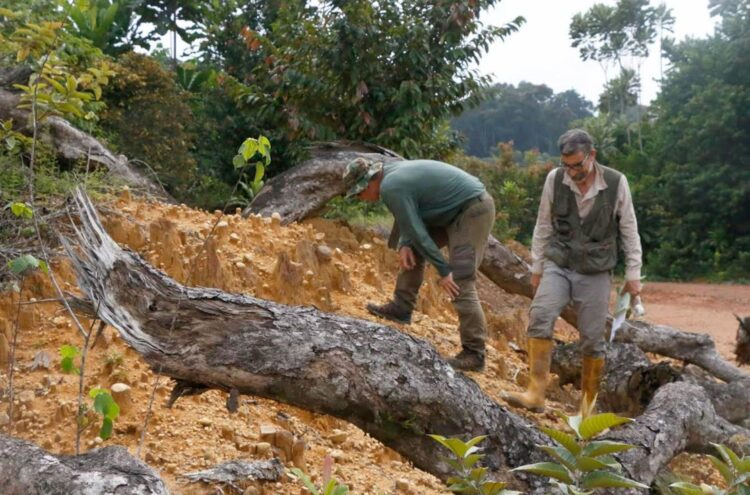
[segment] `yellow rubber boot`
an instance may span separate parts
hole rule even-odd
[[[599,390],[601,379],[604,369],[605,360],[600,358],[585,356],[583,358],[581,388],[582,394],[580,410],[580,414],[585,418],[591,415],[594,409]]]
[[[522,407],[537,412],[543,412],[545,405],[545,393],[549,380],[553,343],[551,339],[544,339],[530,338],[528,342],[529,358],[529,384],[527,390],[523,393],[503,392],[501,395],[508,403],[516,407]]]

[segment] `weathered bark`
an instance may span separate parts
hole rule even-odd
[[[750,426],[750,379],[739,380],[728,383],[717,382],[711,375],[699,368],[692,366],[676,369],[668,362],[652,363],[643,351],[633,344],[610,345],[607,352],[605,369],[598,400],[598,407],[603,410],[618,412],[630,417],[639,416],[650,403],[653,397],[662,386],[674,382],[689,383],[701,387],[711,402],[717,415],[730,422],[745,427]],[[567,344],[556,347],[553,356],[553,372],[558,374],[561,385],[572,383],[577,386],[580,382],[581,356],[579,344]]]
[[[675,456],[684,451],[700,453],[711,451],[710,443],[724,443],[738,452],[746,452],[750,444],[750,437],[748,431],[730,423],[717,415],[703,388],[685,383],[671,383],[660,388],[654,397],[646,411],[633,422],[605,435],[605,439],[633,444],[637,447],[617,456],[622,464],[626,475],[643,483],[650,484],[662,468]],[[643,493],[637,490],[618,490],[617,493]]]
[[[34,495],[92,493],[114,493],[125,495],[144,495],[169,494],[168,490],[157,474],[148,466],[130,455],[125,447],[111,446],[93,451],[77,456],[55,456],[28,442],[0,434],[0,486],[4,495]]]
[[[249,207],[243,213],[244,217],[251,213],[267,216],[277,213],[281,215],[283,225],[312,216],[319,211],[333,198],[344,194],[352,184],[344,181],[343,177],[347,163],[358,157],[382,161],[385,163],[403,159],[394,152],[372,144],[340,141],[315,144],[309,150],[311,155],[309,159],[273,178],[262,188]]]
[[[412,461],[418,467],[443,478],[450,473],[440,448],[423,434],[428,433],[467,437],[483,434],[489,436],[483,443],[486,464],[491,474],[533,494],[549,493],[547,480],[523,474],[509,474],[508,468],[544,459],[533,445],[550,442],[536,430],[486,396],[475,382],[454,371],[437,353],[432,346],[416,338],[372,322],[322,313],[312,308],[290,307],[254,298],[224,293],[218,290],[183,287],[151,267],[137,255],[118,247],[103,229],[89,200],[81,191],[76,198],[81,218],[76,248],[69,239],[62,239],[78,274],[80,286],[99,310],[99,317],[120,331],[121,336],[155,368],[177,380],[182,391],[199,391],[205,387],[228,391],[235,401],[238,394],[252,394],[339,417],[353,423]],[[728,442],[731,435],[744,431],[716,417],[710,402],[698,386],[679,384],[699,391],[707,404],[689,410],[691,415],[679,429],[665,429],[660,436],[654,437],[654,425],[672,422],[673,409],[649,407],[647,419],[628,431],[637,441],[653,440],[627,459],[631,466],[648,465],[654,469],[637,477],[647,483],[683,447],[694,446],[682,437]],[[695,419],[707,414],[714,423]],[[659,397],[669,384],[656,392]]]
[[[735,315],[739,323],[736,338],[736,345],[735,352],[737,359],[737,361],[740,365],[745,364],[750,364],[750,317],[741,318]]]
[[[170,197],[163,189],[141,172],[129,165],[128,159],[123,155],[116,155],[94,137],[77,129],[64,119],[57,117],[48,117],[41,127],[43,131],[41,139],[55,150],[58,159],[63,163],[89,162],[92,167],[102,166],[107,168],[111,175],[122,179],[131,186],[142,190],[160,199],[171,201]],[[0,120],[13,119],[15,130],[28,135],[32,135],[32,127],[30,123],[30,114],[28,110],[17,108],[20,96],[4,89],[0,88]],[[10,74],[6,77],[16,77]]]
[[[541,434],[485,395],[474,381],[453,370],[429,344],[385,325],[324,313],[313,308],[291,307],[250,297],[224,293],[219,290],[183,287],[148,265],[136,254],[119,248],[104,231],[91,204],[82,192],[77,199],[81,221],[76,242],[62,238],[79,278],[79,284],[98,310],[99,318],[118,329],[123,339],[145,358],[152,367],[197,391],[204,387],[264,397],[345,419],[356,425],[412,461],[417,467],[443,477],[450,471],[441,458],[441,447],[424,433],[458,436],[489,435],[483,443],[486,464],[494,475],[512,480],[507,468],[543,459],[540,453],[530,446],[544,441]]]

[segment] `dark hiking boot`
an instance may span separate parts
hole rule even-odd
[[[483,371],[485,364],[485,356],[481,353],[464,349],[455,356],[448,359],[448,363],[456,370],[469,371]]]
[[[367,304],[366,309],[372,314],[379,317],[399,323],[406,324],[411,324],[411,311],[404,310],[391,301],[382,305],[376,305],[372,303]]]

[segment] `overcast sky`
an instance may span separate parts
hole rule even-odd
[[[604,73],[596,61],[581,62],[578,49],[572,47],[568,32],[571,19],[577,13],[586,11],[597,2],[615,6],[617,0],[501,0],[499,4],[483,16],[484,24],[502,25],[520,15],[526,18],[526,22],[520,29],[501,42],[494,44],[483,59],[479,69],[486,74],[492,74],[494,81],[515,84],[524,81],[550,86],[557,93],[573,88],[596,105],[605,82]],[[663,0],[667,7],[671,8],[675,20],[673,36],[679,40],[687,36],[700,38],[713,33],[715,19],[710,17],[708,9],[708,0]],[[642,96],[641,103],[647,103],[655,97],[658,87],[656,80],[659,76],[658,43],[652,47],[650,57],[641,67]],[[652,0],[652,4],[659,5],[659,0]]]

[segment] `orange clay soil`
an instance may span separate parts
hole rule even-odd
[[[242,396],[237,414],[227,413],[225,393],[216,391],[179,399],[171,410],[164,407],[172,385],[167,377],[157,378],[137,353],[124,344],[114,329],[107,327],[97,345],[90,351],[85,369],[85,390],[121,383],[131,386],[132,406],[116,420],[114,435],[104,442],[97,438],[96,417],[82,435],[81,451],[117,444],[137,452],[151,391],[159,383],[140,456],[163,476],[173,494],[216,494],[216,487],[188,482],[180,476],[232,459],[255,460],[278,455],[291,467],[293,460],[318,480],[325,455],[334,459],[334,477],[346,483],[354,494],[448,494],[438,478],[414,468],[408,461],[356,427],[338,419],[259,398]],[[396,276],[397,258],[377,235],[336,222],[319,219],[284,227],[274,218],[224,216],[203,249],[204,242],[218,215],[173,205],[135,200],[126,191],[118,199],[100,205],[103,221],[114,240],[134,250],[181,283],[212,287],[295,305],[311,305],[323,310],[365,319],[375,319],[363,309],[367,301],[384,302],[389,298]],[[59,350],[65,343],[81,347],[83,341],[64,309],[56,303],[42,302],[20,306],[14,385],[16,401],[12,435],[27,439],[54,453],[74,453],[78,377],[61,372]],[[498,400],[501,389],[520,390],[528,378],[524,357],[510,347],[524,348],[528,301],[505,293],[480,276],[480,293],[488,316],[489,342],[487,369],[482,373],[470,373],[488,395]],[[459,351],[455,314],[436,284],[436,274],[430,267],[412,325],[395,327],[430,342],[445,356]],[[733,325],[731,314],[715,318],[681,285],[648,284],[645,299],[656,320],[678,326],[684,322],[669,320],[683,310],[729,331]],[[38,274],[26,280],[20,298],[23,302],[56,297],[47,276]],[[0,330],[10,342],[20,295],[8,292],[0,296]],[[246,494],[301,494],[301,484],[286,476],[280,483],[244,484]],[[573,413],[579,392],[569,385],[561,389],[554,379],[549,393],[549,407]],[[708,480],[716,476],[706,462],[696,458],[682,458],[676,464],[681,472]],[[75,276],[62,256],[51,267],[65,290],[76,292]],[[560,421],[552,411],[540,415],[517,410],[534,423],[560,427]],[[275,439],[289,434],[305,449],[293,459]],[[577,335],[562,321],[558,324],[557,337],[569,341]],[[36,356],[52,358],[50,368],[29,369]],[[749,308],[747,287],[737,294],[736,309]],[[0,374],[0,389],[8,387],[7,360]],[[663,304],[675,308],[672,313],[663,313]],[[723,308],[719,302],[711,304],[711,312]],[[321,256],[331,260],[321,264]]]

